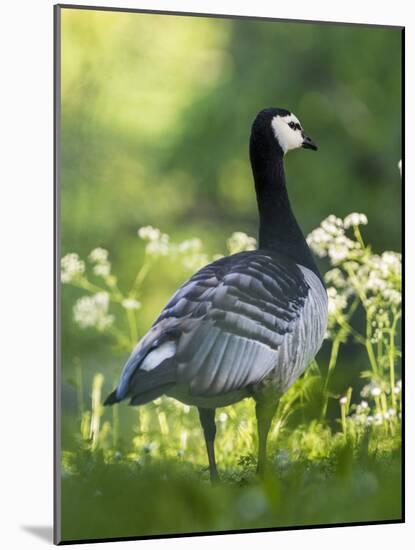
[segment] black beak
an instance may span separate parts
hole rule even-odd
[[[319,149],[318,148],[308,136],[304,135],[303,136],[303,140],[302,147],[306,149],[310,149],[315,151]]]

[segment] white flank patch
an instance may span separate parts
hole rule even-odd
[[[168,341],[149,353],[141,364],[139,368],[141,370],[150,371],[162,363],[166,359],[171,357],[175,354],[176,350],[176,344],[172,341]]]
[[[291,114],[284,117],[277,115],[272,119],[271,124],[275,136],[284,152],[285,153],[290,150],[301,147],[303,142],[302,132],[298,129],[291,129],[288,123],[293,122],[301,125],[299,121],[295,115]]]

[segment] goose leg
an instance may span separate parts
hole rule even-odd
[[[199,415],[201,424],[203,429],[205,440],[209,463],[210,478],[212,483],[218,481],[218,475],[215,458],[214,442],[216,433],[215,414],[215,409],[209,408],[198,408]]]
[[[271,403],[257,400],[256,403],[256,412],[258,435],[258,454],[257,473],[263,478],[266,468],[266,458],[267,440],[273,417],[275,413],[278,403],[273,402]]]

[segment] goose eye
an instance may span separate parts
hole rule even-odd
[[[293,122],[291,122],[288,124],[290,128],[294,129],[296,128],[296,124]]]

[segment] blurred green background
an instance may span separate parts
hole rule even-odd
[[[74,251],[84,257],[96,245],[108,249],[121,286],[129,286],[142,261],[144,247],[136,233],[139,226],[150,224],[170,234],[174,241],[199,236],[211,253],[223,252],[225,239],[235,230],[257,236],[257,210],[248,156],[249,128],[258,110],[268,106],[286,107],[294,112],[319,146],[319,152],[296,151],[286,156],[286,170],[292,204],[305,235],[331,212],[341,217],[353,211],[364,212],[370,220],[363,237],[378,251],[401,249],[401,189],[397,163],[401,157],[401,33],[399,29],[263,21],[204,18],[64,9],[62,13],[62,124],[61,129],[62,255]],[[71,369],[74,356],[83,356],[86,375],[105,364],[118,374],[125,357],[117,357],[93,331],[80,332],[72,320],[72,305],[79,292],[65,287],[63,294],[62,342],[64,372]],[[153,272],[145,291],[146,298],[139,316],[139,333],[146,331],[179,283],[188,275],[175,266],[161,264],[162,268]],[[73,391],[67,388],[63,403],[69,406],[74,403]]]
[[[235,230],[257,236],[257,212],[248,156],[250,126],[258,110],[270,106],[287,108],[295,113],[319,148],[318,154],[297,150],[286,157],[286,171],[292,205],[305,235],[331,213],[341,217],[353,211],[365,213],[370,221],[363,235],[376,251],[401,250],[401,188],[397,164],[401,156],[401,33],[400,29],[246,20],[239,20],[62,9],[61,228],[61,253],[76,252],[83,258],[98,245],[108,249],[121,286],[129,286],[143,259],[144,246],[137,236],[138,227],[150,224],[171,235],[175,241],[199,236],[210,254],[224,252],[225,239]],[[76,368],[81,366],[86,399],[94,373],[105,372],[104,393],[110,391],[126,357],[112,348],[108,339],[91,330],[80,331],[71,318],[73,301],[83,293],[66,285],[62,291],[63,449],[76,448],[77,416],[76,390],[72,384]],[[162,261],[145,284],[143,306],[139,315],[139,332],[143,335],[176,287],[187,277],[180,266]],[[351,346],[340,356],[337,383],[340,390],[361,366],[356,346]],[[120,410],[122,431],[134,423],[133,413],[126,407]]]

